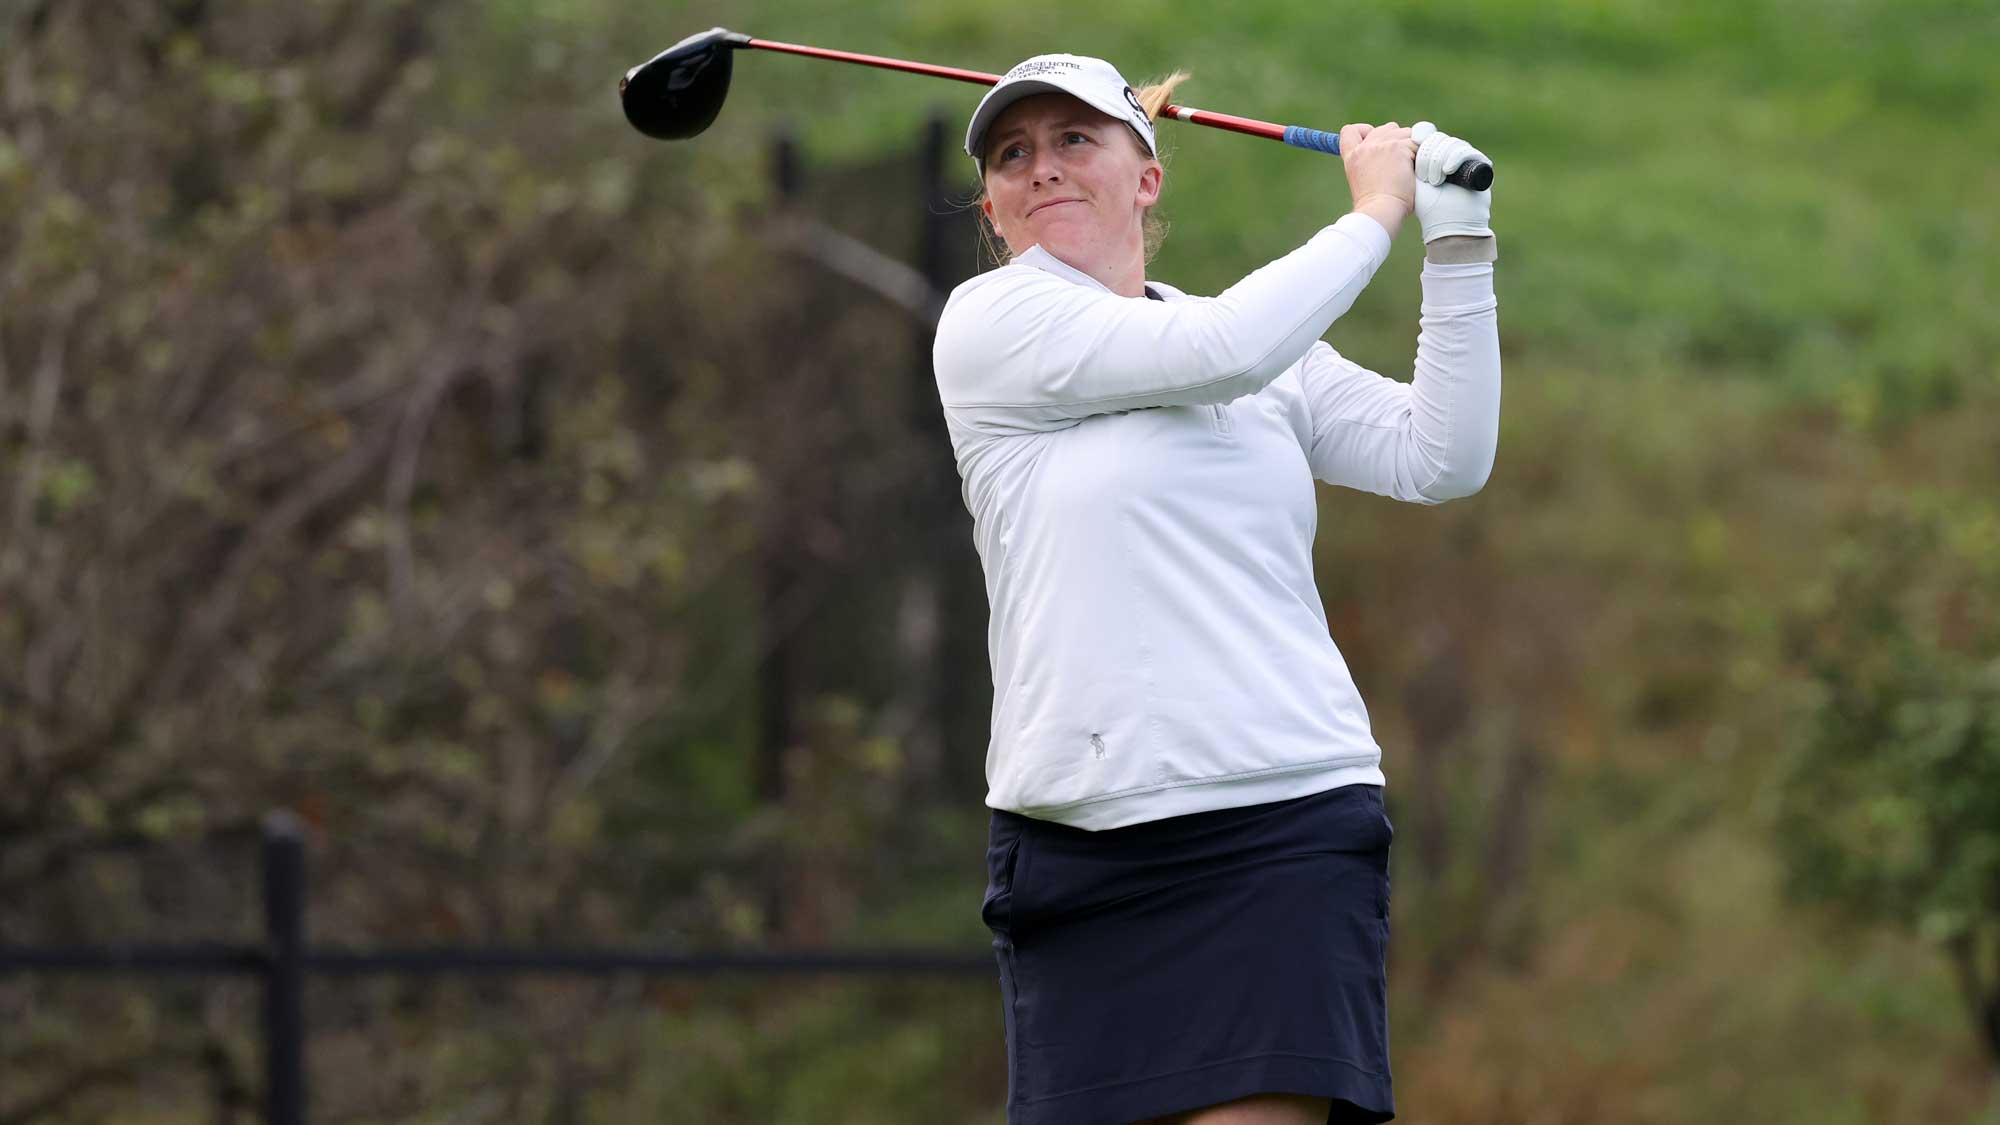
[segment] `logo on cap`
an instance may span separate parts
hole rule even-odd
[[[1149,119],[1137,95],[1131,86],[1127,85],[1122,92],[1127,102],[1141,119]]]
[[[1016,66],[1005,75],[1003,79],[1009,81],[1034,75],[1070,71],[1081,71],[1081,66],[1073,61],[1058,59],[1036,59],[1026,61]]]

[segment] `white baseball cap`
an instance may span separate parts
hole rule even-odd
[[[1135,91],[1111,63],[1094,57],[1058,53],[1033,56],[1011,68],[980,102],[969,123],[964,149],[983,169],[982,148],[987,130],[1003,110],[1020,99],[1042,93],[1065,92],[1131,127],[1156,159],[1158,154],[1153,123],[1144,110]]]

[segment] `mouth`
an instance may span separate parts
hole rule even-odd
[[[1070,198],[1066,199],[1049,200],[1037,205],[1026,214],[1030,216],[1043,209],[1069,203],[1079,203],[1083,200]]]

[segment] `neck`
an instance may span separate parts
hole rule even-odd
[[[1089,272],[1115,294],[1128,297],[1143,297],[1145,277],[1143,254],[1135,253],[1127,260],[1115,265],[1102,267]]]
[[[1135,237],[1114,253],[1087,264],[1064,260],[1069,264],[1092,277],[1114,293],[1128,297],[1144,297],[1145,269],[1143,243],[1135,230]]]

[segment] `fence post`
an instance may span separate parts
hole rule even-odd
[[[771,132],[770,170],[774,188],[781,205],[788,206],[796,205],[803,189],[804,173],[801,147],[796,133],[789,123],[780,125]]]
[[[917,543],[904,596],[911,623],[922,626],[909,631],[904,682],[916,701],[907,747],[907,800],[937,800],[952,743],[949,688],[958,672],[942,659],[951,623],[944,614],[944,572],[954,558],[952,538],[961,531],[950,510],[958,503],[956,464],[940,410],[933,366],[936,315],[942,310],[941,296],[952,288],[943,269],[948,202],[942,176],[947,141],[945,117],[934,109],[924,121],[917,148],[917,231],[914,265],[926,281],[926,307],[913,310],[908,432],[920,437],[918,471],[908,487],[902,516]]]
[[[302,831],[298,818],[287,810],[268,814],[263,821],[262,871],[266,929],[266,965],[264,1023],[266,1063],[266,1125],[303,1125],[305,1119],[304,1034],[304,861]]]
[[[960,497],[955,456],[939,408],[932,358],[936,322],[927,316],[917,329],[918,385],[914,388],[915,432],[927,435],[932,454],[919,487],[926,491],[916,525],[927,530],[926,564],[932,584],[937,626],[931,655],[935,665],[926,702],[938,752],[938,774],[927,796],[982,799],[987,789],[978,753],[964,752],[984,746],[988,732],[986,705],[972,694],[987,664],[986,625],[988,610],[983,574],[973,545],[972,520]],[[980,223],[974,210],[952,207],[948,174],[963,179],[964,166],[956,174],[947,172],[947,163],[962,155],[948,132],[947,116],[934,111],[924,126],[920,172],[923,203],[919,266],[939,301],[978,268],[964,253]]]

